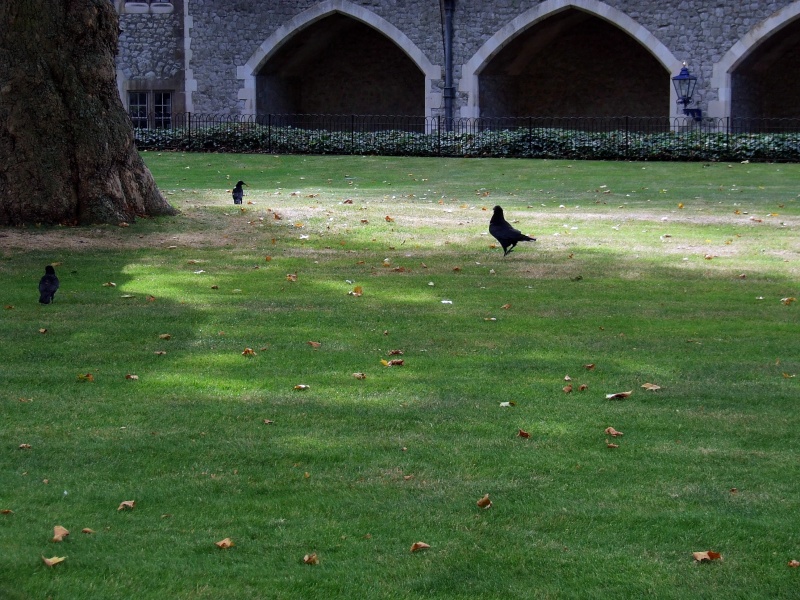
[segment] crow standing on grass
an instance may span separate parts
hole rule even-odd
[[[45,275],[40,280],[38,290],[39,288],[40,295],[39,302],[43,304],[50,304],[53,300],[55,294],[59,288],[59,280],[57,277],[53,266],[47,265],[45,269]]]
[[[242,185],[247,185],[246,183],[240,180],[236,184],[232,192],[232,196],[235,204],[242,204],[243,192]]]
[[[490,221],[489,230],[490,234],[500,243],[504,251],[504,256],[512,252],[517,243],[523,241],[536,241],[536,238],[529,237],[511,226],[504,218],[503,209],[499,206],[493,208],[493,215]]]

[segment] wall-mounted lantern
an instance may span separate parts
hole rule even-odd
[[[672,79],[678,98],[677,103],[683,105],[683,113],[697,121],[702,120],[702,111],[698,108],[688,108],[693,101],[692,99],[697,82],[697,77],[689,72],[688,68],[684,62],[680,73]]]

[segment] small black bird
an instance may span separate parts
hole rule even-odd
[[[243,192],[242,185],[248,185],[242,181],[238,181],[236,185],[232,191],[232,196],[235,204],[242,204]]]
[[[40,279],[39,286],[40,297],[39,302],[43,304],[50,304],[54,299],[55,294],[59,288],[60,283],[55,273],[54,267],[48,264],[45,269],[45,275]]]
[[[518,230],[512,227],[504,218],[503,209],[499,206],[493,208],[493,215],[490,221],[489,230],[490,234],[500,243],[504,251],[504,257],[512,251],[519,241],[536,241],[536,239],[523,234]]]

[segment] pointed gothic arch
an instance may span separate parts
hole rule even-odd
[[[322,19],[338,13],[352,18],[375,29],[396,45],[404,53],[423,74],[425,83],[424,96],[425,115],[430,116],[433,110],[441,105],[441,92],[435,92],[432,83],[442,79],[442,67],[433,64],[417,46],[398,28],[368,9],[345,0],[325,0],[302,12],[275,30],[259,47],[244,65],[237,67],[237,78],[244,81],[238,93],[238,99],[243,102],[243,113],[256,113],[256,75],[274,54],[290,39],[304,29]]]
[[[605,20],[626,33],[644,47],[664,68],[668,77],[679,72],[682,64],[663,43],[656,38],[649,30],[619,10],[597,0],[547,0],[519,15],[498,31],[482,45],[469,61],[462,66],[462,77],[460,81],[459,90],[467,96],[467,102],[461,109],[461,117],[480,117],[479,92],[479,75],[491,60],[512,40],[532,26],[560,12],[570,9],[576,9]],[[670,117],[677,116],[678,112],[675,91],[667,81],[670,92]]]
[[[782,8],[750,29],[748,33],[735,43],[713,67],[711,82],[711,89],[717,88],[719,100],[709,103],[709,111],[712,115],[720,117],[730,117],[732,106],[732,76],[737,67],[763,43],[786,26],[800,18],[800,0]]]

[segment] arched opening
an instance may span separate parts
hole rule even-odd
[[[800,118],[800,80],[795,76],[800,70],[800,17],[789,23],[760,43],[742,60],[731,74],[731,118]]]
[[[588,117],[609,116],[664,117],[670,116],[670,80],[664,67],[655,56],[638,41],[615,25],[588,12],[568,7],[538,21],[520,33],[491,58],[478,75],[480,115],[484,117],[517,116]]]
[[[410,115],[419,116],[425,113],[425,75],[395,43],[373,27],[341,13],[332,13],[297,31],[274,51],[256,72],[256,112],[260,114],[274,113],[285,114],[297,113]]]

